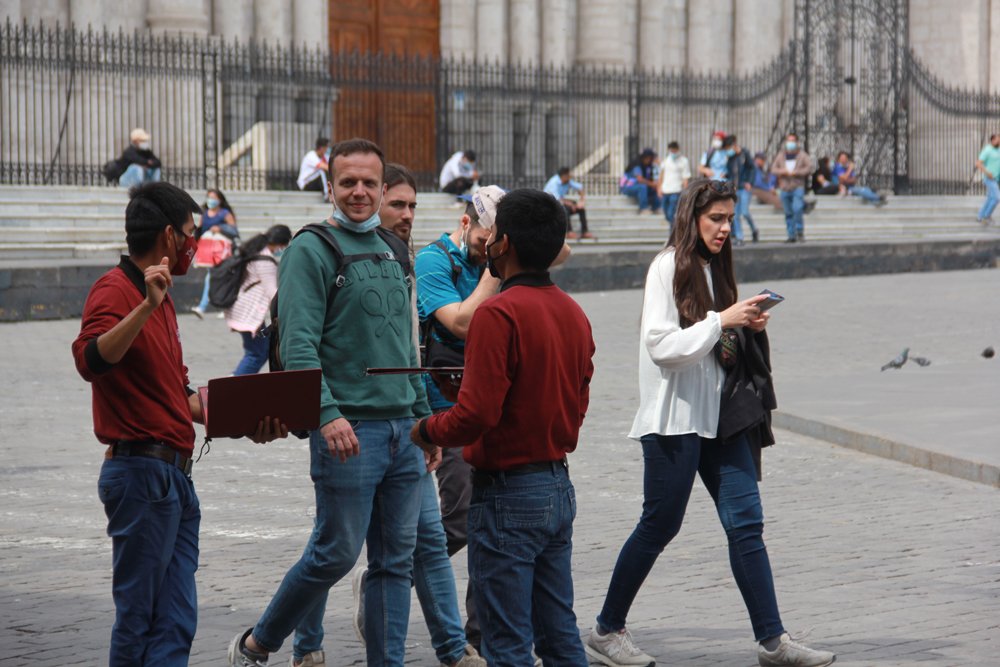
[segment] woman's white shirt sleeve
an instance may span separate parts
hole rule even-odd
[[[639,349],[639,379],[640,403],[629,437],[638,439],[647,434],[670,435],[694,433],[707,438],[716,438],[722,384],[725,375],[712,352],[721,334],[721,318],[718,312],[710,311],[704,320],[682,329],[673,291],[675,265],[673,249],[669,249],[655,257],[647,275]],[[706,267],[706,277],[711,291],[711,276]]]

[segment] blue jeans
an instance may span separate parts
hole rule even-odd
[[[680,192],[675,193],[668,193],[664,195],[663,208],[666,219],[672,229],[674,223],[678,201],[680,196]]]
[[[467,641],[460,613],[454,575],[449,556],[446,538],[438,503],[437,487],[432,474],[426,473],[421,481],[421,502],[414,561],[414,581],[417,594],[438,660],[445,665],[457,662],[462,658]]]
[[[803,220],[804,200],[804,188],[800,187],[790,191],[780,190],[780,198],[783,206],[785,217],[787,235],[789,239],[795,239],[797,235],[801,235],[804,230]]]
[[[870,203],[880,202],[881,200],[878,194],[869,188],[862,186],[854,186],[847,189],[851,195],[859,197]]]
[[[692,434],[664,436],[650,434],[641,438],[644,458],[644,499],[641,519],[619,554],[604,604],[597,621],[605,630],[616,631],[625,627],[627,614],[641,586],[659,555],[680,529],[696,473],[700,475],[715,504],[728,540],[731,568],[748,610],[755,637],[759,641],[778,636],[784,631],[778,611],[771,569],[763,539],[763,515],[756,478],[756,468],[746,438],[724,444]]]
[[[202,293],[201,299],[197,307],[200,311],[205,312],[210,304],[209,298],[210,284],[210,275],[211,277],[210,269],[208,269],[205,276],[203,292]]]
[[[533,664],[532,643],[538,656],[550,667],[587,665],[573,607],[573,586],[571,570],[572,526],[576,511],[575,492],[565,467],[556,462],[550,471],[504,476],[491,486],[474,488],[469,509],[468,538],[470,576],[474,581],[482,632],[482,655],[492,667],[522,667]]]
[[[257,374],[268,360],[269,350],[269,337],[261,332],[256,333],[240,332],[243,344],[244,354],[233,373],[234,376]]]
[[[661,203],[654,187],[649,186],[639,183],[628,186],[624,186],[620,188],[620,193],[635,198],[638,204],[639,212],[649,207],[654,212],[658,211]]]
[[[986,190],[986,198],[978,214],[978,220],[984,220],[989,219],[1000,201],[1000,187],[996,178],[990,179],[984,178],[983,182]]]
[[[752,196],[752,192],[742,187],[737,189],[737,204],[733,224],[733,236],[738,240],[742,241],[744,238],[741,221],[741,218],[745,218],[752,233],[757,231],[757,230],[750,212],[750,207]]]
[[[113,542],[113,570],[112,591],[116,609],[115,623],[111,635],[109,666],[158,665],[186,667],[197,623],[197,602],[195,580],[199,554],[198,535],[201,515],[199,502],[192,481],[176,467],[159,460],[135,456],[106,459],[102,466],[97,489],[108,520],[107,532]]]
[[[152,182],[157,182],[161,180],[161,168],[149,168],[133,163],[127,167],[125,171],[119,178],[119,185],[124,188],[128,188],[145,183]]]
[[[313,531],[300,560],[290,569],[252,632],[257,642],[269,652],[276,652],[290,633],[296,630],[294,652],[299,655],[320,649],[323,637],[322,616],[329,588],[347,574],[355,564],[366,540],[368,548],[368,575],[365,586],[365,620],[368,664],[403,666],[410,600],[412,557],[416,541],[421,476],[426,474],[422,451],[409,440],[412,417],[389,420],[352,422],[360,447],[360,454],[342,463],[331,455],[319,430],[310,433],[311,472],[316,498],[316,512]]]

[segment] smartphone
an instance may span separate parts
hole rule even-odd
[[[762,313],[768,310],[783,301],[784,297],[768,289],[764,289],[758,295],[767,295],[767,298],[757,303],[757,306]]]

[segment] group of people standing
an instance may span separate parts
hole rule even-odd
[[[742,223],[747,222],[752,242],[759,242],[759,232],[750,210],[752,199],[768,204],[784,214],[786,225],[786,243],[804,242],[804,216],[813,210],[817,202],[806,200],[806,193],[852,195],[880,207],[887,203],[886,196],[860,184],[856,166],[848,152],[841,151],[832,165],[829,158],[821,158],[817,163],[803,150],[795,133],[788,134],[780,151],[771,160],[764,152],[753,155],[741,145],[735,136],[718,130],[713,134],[710,146],[701,156],[696,168],[692,169],[690,160],[681,154],[678,142],[669,142],[667,160],[661,160],[655,150],[647,148],[628,164],[620,181],[620,192],[635,199],[640,213],[657,212],[662,208],[668,224],[672,227],[679,195],[693,175],[733,183],[737,198],[732,234],[734,246],[744,246],[745,238]]]
[[[231,666],[260,667],[294,634],[291,665],[324,666],[323,619],[330,587],[350,573],[367,542],[367,566],[354,571],[355,622],[371,665],[403,665],[411,586],[415,586],[438,659],[445,665],[511,667],[581,665],[652,665],[655,659],[636,648],[626,623],[628,612],[655,560],[680,528],[696,472],[704,480],[726,531],[733,571],[747,606],[761,665],[829,666],[834,654],[807,648],[789,638],[780,619],[766,550],[758,481],[760,448],[773,443],[769,412],[775,407],[762,296],[739,299],[733,271],[732,232],[738,198],[731,182],[691,179],[677,197],[673,230],[648,272],[638,351],[640,401],[629,437],[641,442],[644,467],[642,516],[618,557],[601,612],[584,642],[575,615],[571,560],[576,497],[568,465],[589,405],[595,343],[583,309],[552,283],[548,269],[566,257],[567,211],[558,199],[538,190],[483,187],[467,198],[456,228],[410,257],[400,256],[397,239],[409,243],[416,210],[416,184],[404,167],[387,163],[378,145],[356,138],[331,147],[327,192],[334,209],[319,231],[291,238],[276,268],[282,356],[286,369],[322,368],[320,427],[308,435],[317,513],[308,543],[253,626],[236,633],[227,653]],[[202,419],[199,402],[191,398],[169,284],[188,269],[196,247],[193,214],[201,210],[186,193],[165,182],[135,188],[125,216],[129,255],[94,285],[73,350],[78,371],[94,388],[94,433],[107,448],[99,488],[113,542],[115,620],[111,665],[186,665],[197,618],[194,589],[200,512],[192,478],[193,422]],[[418,367],[415,330],[422,330],[425,349],[439,344],[458,354],[466,369],[459,389],[452,374],[365,376],[367,367]],[[449,556],[468,547],[472,607],[463,629]],[[252,438],[261,443],[288,435],[280,419],[262,420]],[[340,261],[330,249],[330,238],[343,251]]]

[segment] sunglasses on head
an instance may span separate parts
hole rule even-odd
[[[735,187],[733,183],[728,181],[713,180],[709,180],[706,185],[706,188],[710,188],[715,192],[722,195],[735,195]]]

